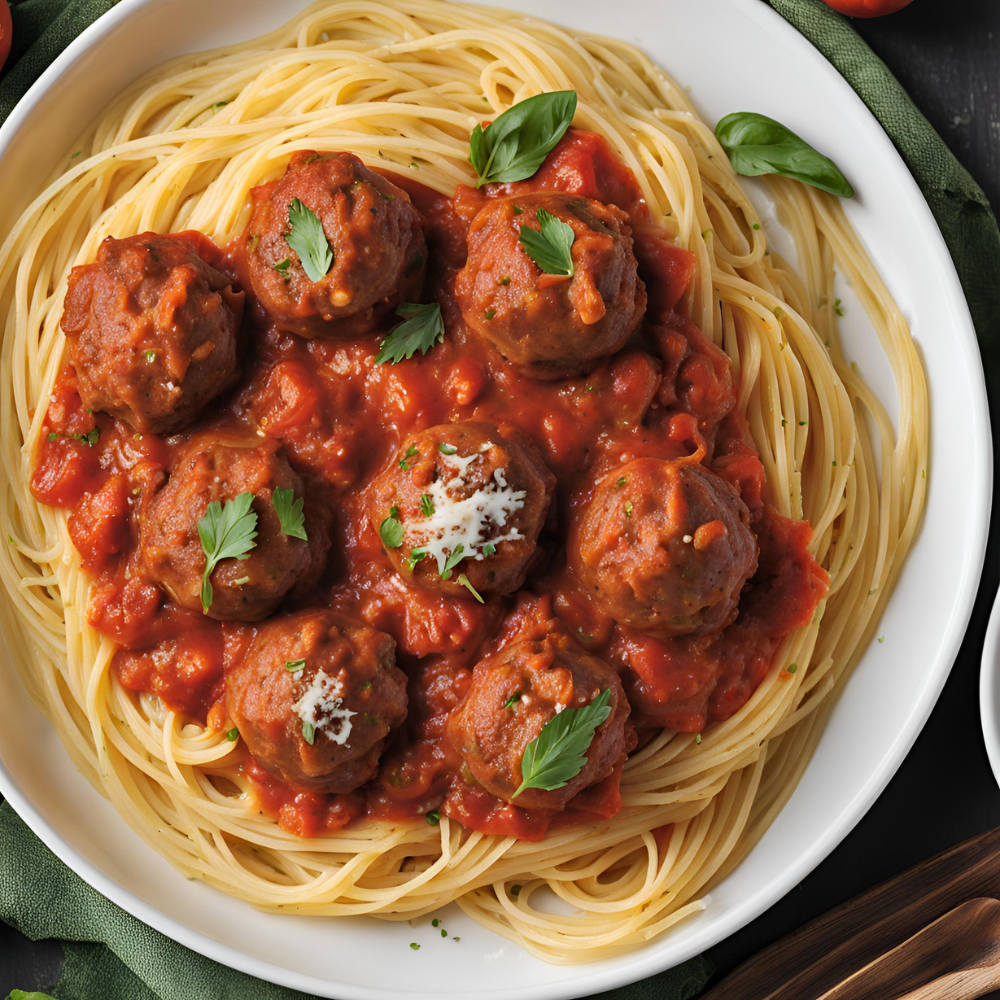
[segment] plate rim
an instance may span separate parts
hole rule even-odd
[[[665,965],[655,942],[610,960],[608,968],[597,971],[586,965],[565,967],[577,973],[564,980],[528,988],[508,987],[475,994],[477,1000],[566,1000],[626,985],[671,968],[710,948],[742,928],[783,897],[832,852],[864,816],[901,765],[934,708],[955,661],[970,620],[982,572],[991,513],[993,450],[982,358],[968,305],[949,250],[920,188],[882,126],[843,76],[809,40],[762,0],[726,0],[738,12],[767,23],[767,30],[785,44],[806,46],[817,69],[854,109],[866,143],[882,144],[883,152],[900,167],[929,246],[947,263],[941,278],[949,286],[957,322],[954,334],[969,354],[974,387],[972,449],[982,452],[972,470],[978,479],[970,493],[975,497],[974,524],[980,545],[966,560],[946,633],[938,646],[928,684],[909,722],[909,731],[898,734],[876,772],[855,794],[852,806],[785,871],[783,878],[767,885],[730,910]],[[251,976],[308,993],[347,1000],[400,1000],[404,997],[441,1000],[439,991],[406,992],[333,982],[269,963],[197,932],[139,897],[86,858],[46,821],[0,759],[0,791],[44,845],[95,890],[134,917],[190,950]],[[30,87],[0,128],[0,155],[2,159],[52,85],[73,69],[74,65],[109,33],[144,9],[169,4],[173,0],[121,0],[74,39]],[[1000,731],[991,763],[1000,764]],[[994,631],[994,643],[1000,643],[1000,622]],[[981,692],[985,691],[987,672],[982,671]]]

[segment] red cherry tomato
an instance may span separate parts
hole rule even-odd
[[[1,69],[10,52],[12,35],[12,21],[9,7],[6,0],[0,0],[0,67]]]
[[[828,5],[841,13],[858,18],[873,18],[892,13],[908,5],[913,0],[824,0]]]

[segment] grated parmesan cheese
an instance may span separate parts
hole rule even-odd
[[[303,722],[311,724],[316,731],[321,731],[331,740],[341,746],[346,744],[352,729],[351,718],[358,713],[345,708],[342,701],[344,690],[340,677],[330,677],[320,668],[313,676],[309,685],[292,708]],[[336,729],[331,728],[332,724],[340,721]]]
[[[520,539],[522,535],[515,526],[490,537],[490,529],[504,529],[510,517],[524,506],[525,491],[513,489],[507,485],[504,468],[495,469],[492,481],[461,499],[455,499],[449,494],[466,486],[465,476],[473,463],[493,445],[486,441],[478,452],[468,456],[450,455],[441,456],[456,472],[447,482],[442,478],[427,486],[426,493],[433,503],[433,513],[427,517],[408,522],[405,527],[407,541],[411,549],[421,549],[436,560],[439,572],[443,573],[448,557],[461,545],[463,558],[481,561],[485,558],[481,548],[488,544],[495,546],[502,542]]]

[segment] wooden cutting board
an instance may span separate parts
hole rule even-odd
[[[1000,989],[1000,827],[950,849],[826,913],[747,961],[707,994],[701,1000],[970,1000]]]

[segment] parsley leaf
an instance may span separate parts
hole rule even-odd
[[[296,197],[290,202],[288,220],[291,228],[285,239],[290,248],[297,254],[309,279],[315,282],[322,280],[331,269],[334,257],[320,219]]]
[[[554,217],[543,208],[538,208],[536,217],[540,227],[540,232],[523,225],[520,234],[520,243],[531,258],[545,273],[572,277],[574,273],[571,249],[575,240],[575,233],[570,225]]]
[[[255,547],[257,515],[251,508],[255,495],[250,492],[245,492],[222,504],[218,501],[209,502],[205,515],[198,521],[198,532],[206,558],[206,564],[202,579],[201,599],[203,608],[206,614],[213,601],[213,591],[210,576],[220,561],[227,558],[247,559],[251,549]]]
[[[77,440],[88,445],[89,447],[93,447],[98,442],[100,435],[100,430],[97,426],[91,429],[91,430],[84,434],[77,433],[72,435],[73,439]]]
[[[478,124],[470,135],[470,161],[478,177],[477,187],[493,182],[511,182],[530,178],[569,128],[577,108],[577,95],[574,90],[539,94],[513,105],[485,128]]]
[[[305,658],[301,659],[286,661],[285,666],[286,671],[293,673],[301,672],[305,667],[306,663]]]
[[[439,450],[442,454],[449,455],[455,454],[458,450],[456,446],[446,442],[441,442],[439,445]]]
[[[379,529],[379,533],[382,541],[385,546],[390,549],[394,549],[398,548],[402,545],[404,532],[403,526],[398,518],[398,509],[393,507],[393,511],[382,521]]]
[[[404,359],[410,359],[418,349],[424,355],[436,344],[444,339],[444,327],[440,305],[435,302],[426,304],[403,303],[397,308],[396,313],[405,320],[393,328],[380,344],[380,348],[375,358],[375,363],[380,364],[388,361],[395,365]]]
[[[452,575],[453,568],[464,558],[464,544],[460,542],[448,556],[443,567],[440,572],[441,579],[445,580],[449,580]]]
[[[481,604],[485,603],[483,598],[471,583],[465,573],[461,573],[458,578],[458,582],[469,591],[474,598]]]
[[[431,497],[426,494],[421,494],[421,510],[425,517],[429,517],[433,515],[435,511],[434,503]]]
[[[313,723],[307,721],[303,721],[301,730],[303,738],[308,745],[314,745],[315,737],[315,727]]]
[[[522,782],[511,799],[528,789],[536,788],[548,791],[563,787],[583,769],[587,759],[585,755],[597,729],[611,714],[610,689],[606,689],[590,704],[577,709],[567,708],[546,722],[538,736],[526,746],[521,763]]]
[[[272,495],[272,504],[279,519],[281,533],[286,535],[304,540],[309,540],[304,525],[304,498],[294,499],[294,489],[275,488]]]
[[[410,556],[403,561],[412,573],[417,565],[429,555],[426,549],[420,548],[416,548],[411,550]]]
[[[775,174],[790,177],[838,196],[848,198],[854,195],[853,189],[835,163],[782,124],[766,116],[750,112],[737,112],[724,117],[717,124],[715,134],[736,172],[744,176]]]

